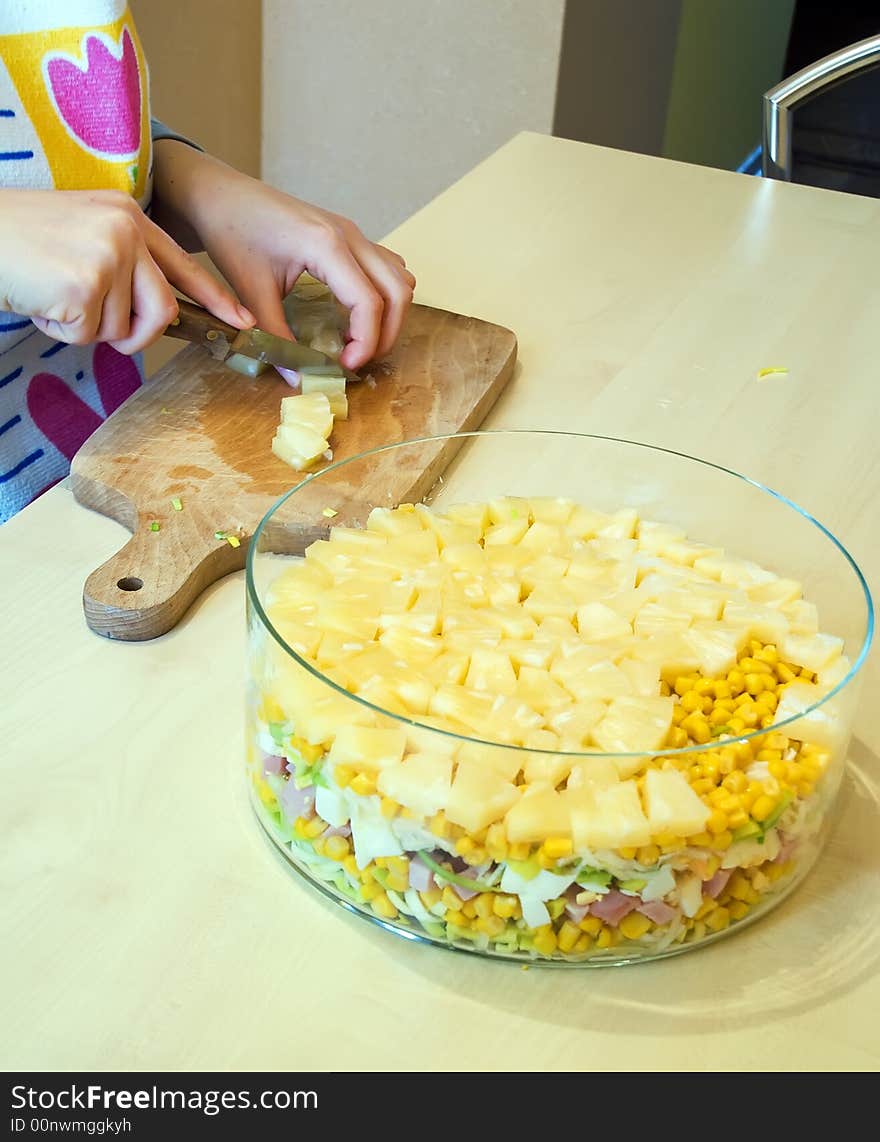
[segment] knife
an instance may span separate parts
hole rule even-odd
[[[256,328],[240,330],[222,321],[203,308],[187,300],[178,298],[178,314],[165,331],[166,335],[204,346],[215,359],[224,361],[236,353],[266,364],[302,373],[341,376],[355,382],[361,379],[355,372],[344,367],[329,356],[302,343],[285,339]]]

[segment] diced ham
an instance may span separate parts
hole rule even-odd
[[[656,924],[661,925],[668,923],[678,915],[678,910],[661,900],[642,902],[637,904],[636,910],[650,919]]]
[[[325,839],[332,836],[341,836],[346,838],[351,836],[351,826],[347,823],[340,826],[333,827],[333,826],[327,828],[321,835],[322,839]]]
[[[263,770],[264,774],[280,774],[285,771],[286,759],[282,756],[263,753]]]
[[[279,797],[279,801],[286,819],[292,823],[296,818],[301,817],[309,818],[314,816],[315,787],[311,785],[298,789],[292,779],[286,783]]]
[[[409,866],[409,874],[410,886],[418,891],[423,892],[428,891],[435,886],[435,882],[432,870],[420,860],[418,856],[414,856],[410,859]]]
[[[791,856],[796,847],[797,843],[795,840],[784,840],[778,853],[771,863],[776,864],[784,864]]]
[[[565,897],[566,900],[565,909],[566,914],[574,923],[579,924],[585,917],[589,911],[589,904],[579,904],[576,899],[578,894],[582,891],[579,885],[573,884],[566,890]]]
[[[594,901],[589,907],[589,912],[611,926],[616,927],[625,916],[635,909],[639,902],[637,897],[627,896],[614,888],[598,900]]]
[[[703,894],[715,899],[724,889],[734,869],[719,869],[710,879],[703,882]]]
[[[452,883],[453,890],[464,902],[480,894],[480,889],[472,890],[456,883]],[[467,867],[457,875],[470,879],[476,878],[477,874],[477,870],[471,867]]]

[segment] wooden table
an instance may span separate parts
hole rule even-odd
[[[641,1070],[876,1069],[880,1063],[880,828],[880,727],[873,702],[879,679],[876,654],[868,662],[840,823],[823,860],[800,890],[762,922],[711,948],[657,963],[618,970],[528,970],[398,940],[331,905],[286,874],[252,819],[243,783],[244,576],[237,574],[215,585],[173,633],[151,643],[109,643],[86,629],[79,600],[85,575],[119,546],[121,527],[80,507],[61,485],[0,530],[2,609],[2,994],[0,1063],[5,1069],[336,1070]],[[667,445],[743,471],[798,500],[841,537],[874,585],[880,571],[877,454],[880,202],[522,133],[387,238],[418,274],[418,300],[497,321],[519,335],[519,370],[487,425],[578,429]],[[787,377],[759,385],[756,372],[767,365],[787,365]]]

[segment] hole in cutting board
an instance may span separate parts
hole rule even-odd
[[[134,577],[124,577],[117,581],[117,587],[124,591],[137,591],[143,588],[143,582],[140,578]]]

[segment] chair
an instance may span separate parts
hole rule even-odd
[[[786,78],[763,95],[762,176],[880,198],[880,70],[880,34],[859,41],[823,57]]]

